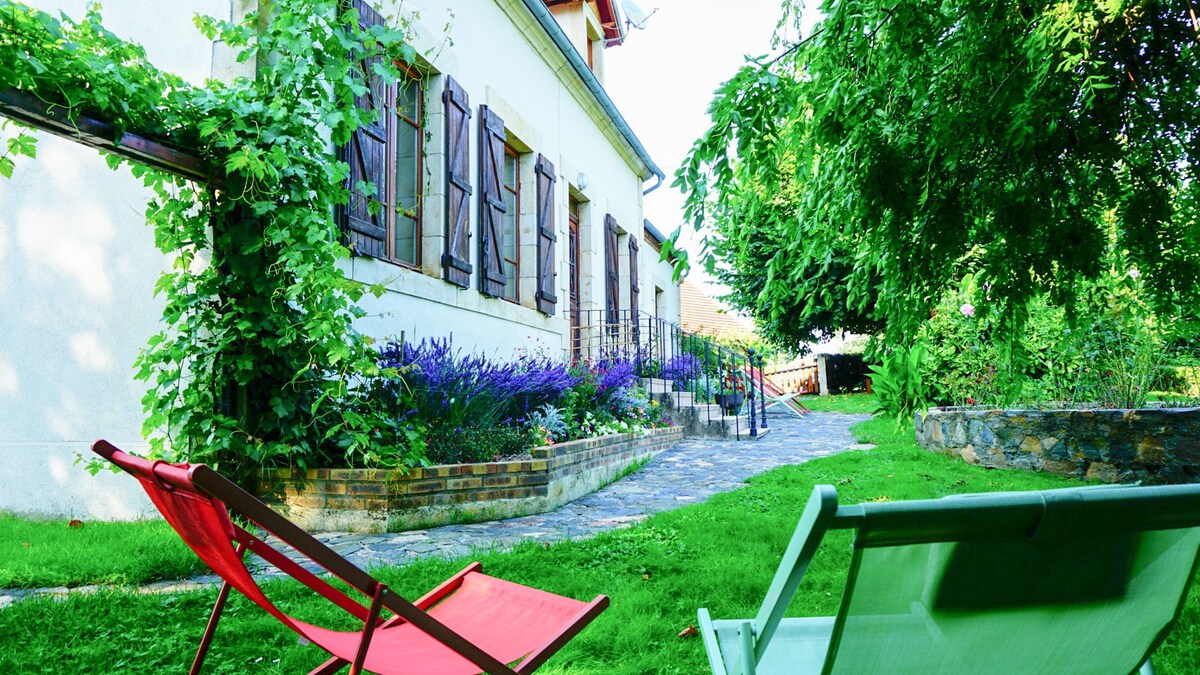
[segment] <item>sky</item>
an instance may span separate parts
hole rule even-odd
[[[781,0],[634,0],[648,17],[642,30],[632,29],[623,44],[605,51],[605,88],[650,155],[667,176],[662,187],[645,196],[644,214],[662,233],[669,236],[682,222],[683,195],[669,185],[694,141],[710,126],[706,111],[715,90],[744,64],[746,54],[760,56],[771,52],[771,39],[781,14]],[[694,253],[690,228],[684,227],[684,247]],[[698,267],[690,272],[688,277],[709,285]]]

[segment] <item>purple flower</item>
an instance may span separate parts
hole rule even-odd
[[[547,358],[524,354],[512,361],[499,362],[477,354],[465,355],[452,347],[452,338],[423,340],[418,344],[391,342],[381,348],[380,365],[386,368],[395,368],[401,376],[389,390],[398,397],[411,393],[412,406],[420,412],[420,416],[432,422],[478,426],[519,422],[532,410],[544,404],[557,402],[577,381],[565,364],[554,362]]]
[[[680,354],[667,359],[660,374],[663,379],[671,380],[679,384],[699,377],[702,370],[702,365],[698,357],[692,354]]]

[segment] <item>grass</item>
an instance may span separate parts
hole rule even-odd
[[[877,406],[877,399],[874,394],[856,393],[848,394],[833,394],[824,396],[808,395],[797,398],[796,400],[813,411],[859,414],[872,414]]]
[[[891,420],[872,420],[855,427],[860,440],[877,444],[874,450],[855,451],[778,469],[751,479],[743,489],[714,496],[710,501],[658,514],[635,527],[544,547],[536,542],[509,552],[476,555],[488,573],[584,600],[605,592],[613,606],[561,651],[542,672],[553,674],[624,673],[670,674],[708,672],[701,641],[678,634],[696,621],[696,608],[704,606],[719,618],[754,616],[809,492],[816,483],[836,484],[842,502],[931,498],[954,493],[1040,489],[1079,484],[1066,479],[1016,471],[988,471],[920,450]],[[73,597],[63,603],[33,599],[0,611],[0,672],[147,672],[186,669],[216,593],[208,591],[164,596],[145,596],[119,592]],[[210,673],[284,673],[310,669],[323,660],[318,648],[298,646],[295,636],[235,593],[205,668]],[[851,552],[849,532],[833,532],[822,545],[789,611],[793,615],[830,615],[836,613]],[[1154,660],[1160,673],[1191,673],[1200,658],[1200,600],[1195,585],[1184,617]],[[466,564],[461,560],[432,560],[376,572],[387,584],[412,598]],[[308,621],[333,621],[338,615],[292,582],[270,582],[266,591],[286,610]]]
[[[206,569],[169,526],[163,521],[120,522],[49,520],[27,520],[0,512],[0,588],[32,588],[97,584],[128,584],[185,577],[199,573]]]

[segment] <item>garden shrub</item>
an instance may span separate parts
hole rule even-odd
[[[450,464],[491,462],[523,454],[542,443],[542,439],[534,428],[519,426],[465,427],[455,428],[440,426],[430,429],[428,433],[427,450],[428,461],[434,464]]]
[[[919,339],[930,345],[928,358],[922,370],[931,387],[931,405],[1054,405],[1095,404],[1111,408],[1135,408],[1144,406],[1151,391],[1162,385],[1164,331],[1143,300],[1137,274],[1112,272],[1098,281],[1078,287],[1071,312],[1044,295],[1035,297],[1023,311],[1028,313],[1021,335],[1007,340],[1000,324],[1000,312],[991,304],[986,283],[981,289],[969,274],[955,291],[946,295],[919,332]]]

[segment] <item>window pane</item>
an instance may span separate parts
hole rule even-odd
[[[516,259],[517,255],[518,236],[517,227],[518,218],[516,196],[512,193],[505,190],[504,193],[506,208],[506,212],[503,216],[503,231],[504,243],[503,252],[505,258]]]
[[[504,177],[505,185],[516,190],[518,185],[517,168],[518,163],[516,157],[506,152],[504,156]]]
[[[517,267],[512,261],[505,261],[503,267],[504,273],[507,279],[507,282],[504,288],[504,298],[511,300],[516,301],[518,288],[517,277],[518,272]]]
[[[397,113],[402,116],[414,121],[419,121],[420,117],[420,106],[421,88],[418,82],[411,80],[401,79],[398,83],[398,89],[396,105]]]
[[[417,223],[416,219],[408,216],[398,215],[396,222],[395,239],[395,258],[414,265],[418,264],[417,257],[417,247],[416,243]]]
[[[396,202],[397,214],[395,232],[395,258],[413,264],[417,264],[416,240],[418,228],[417,213],[420,191],[419,158],[420,142],[420,129],[400,120],[397,131],[396,156]]]

